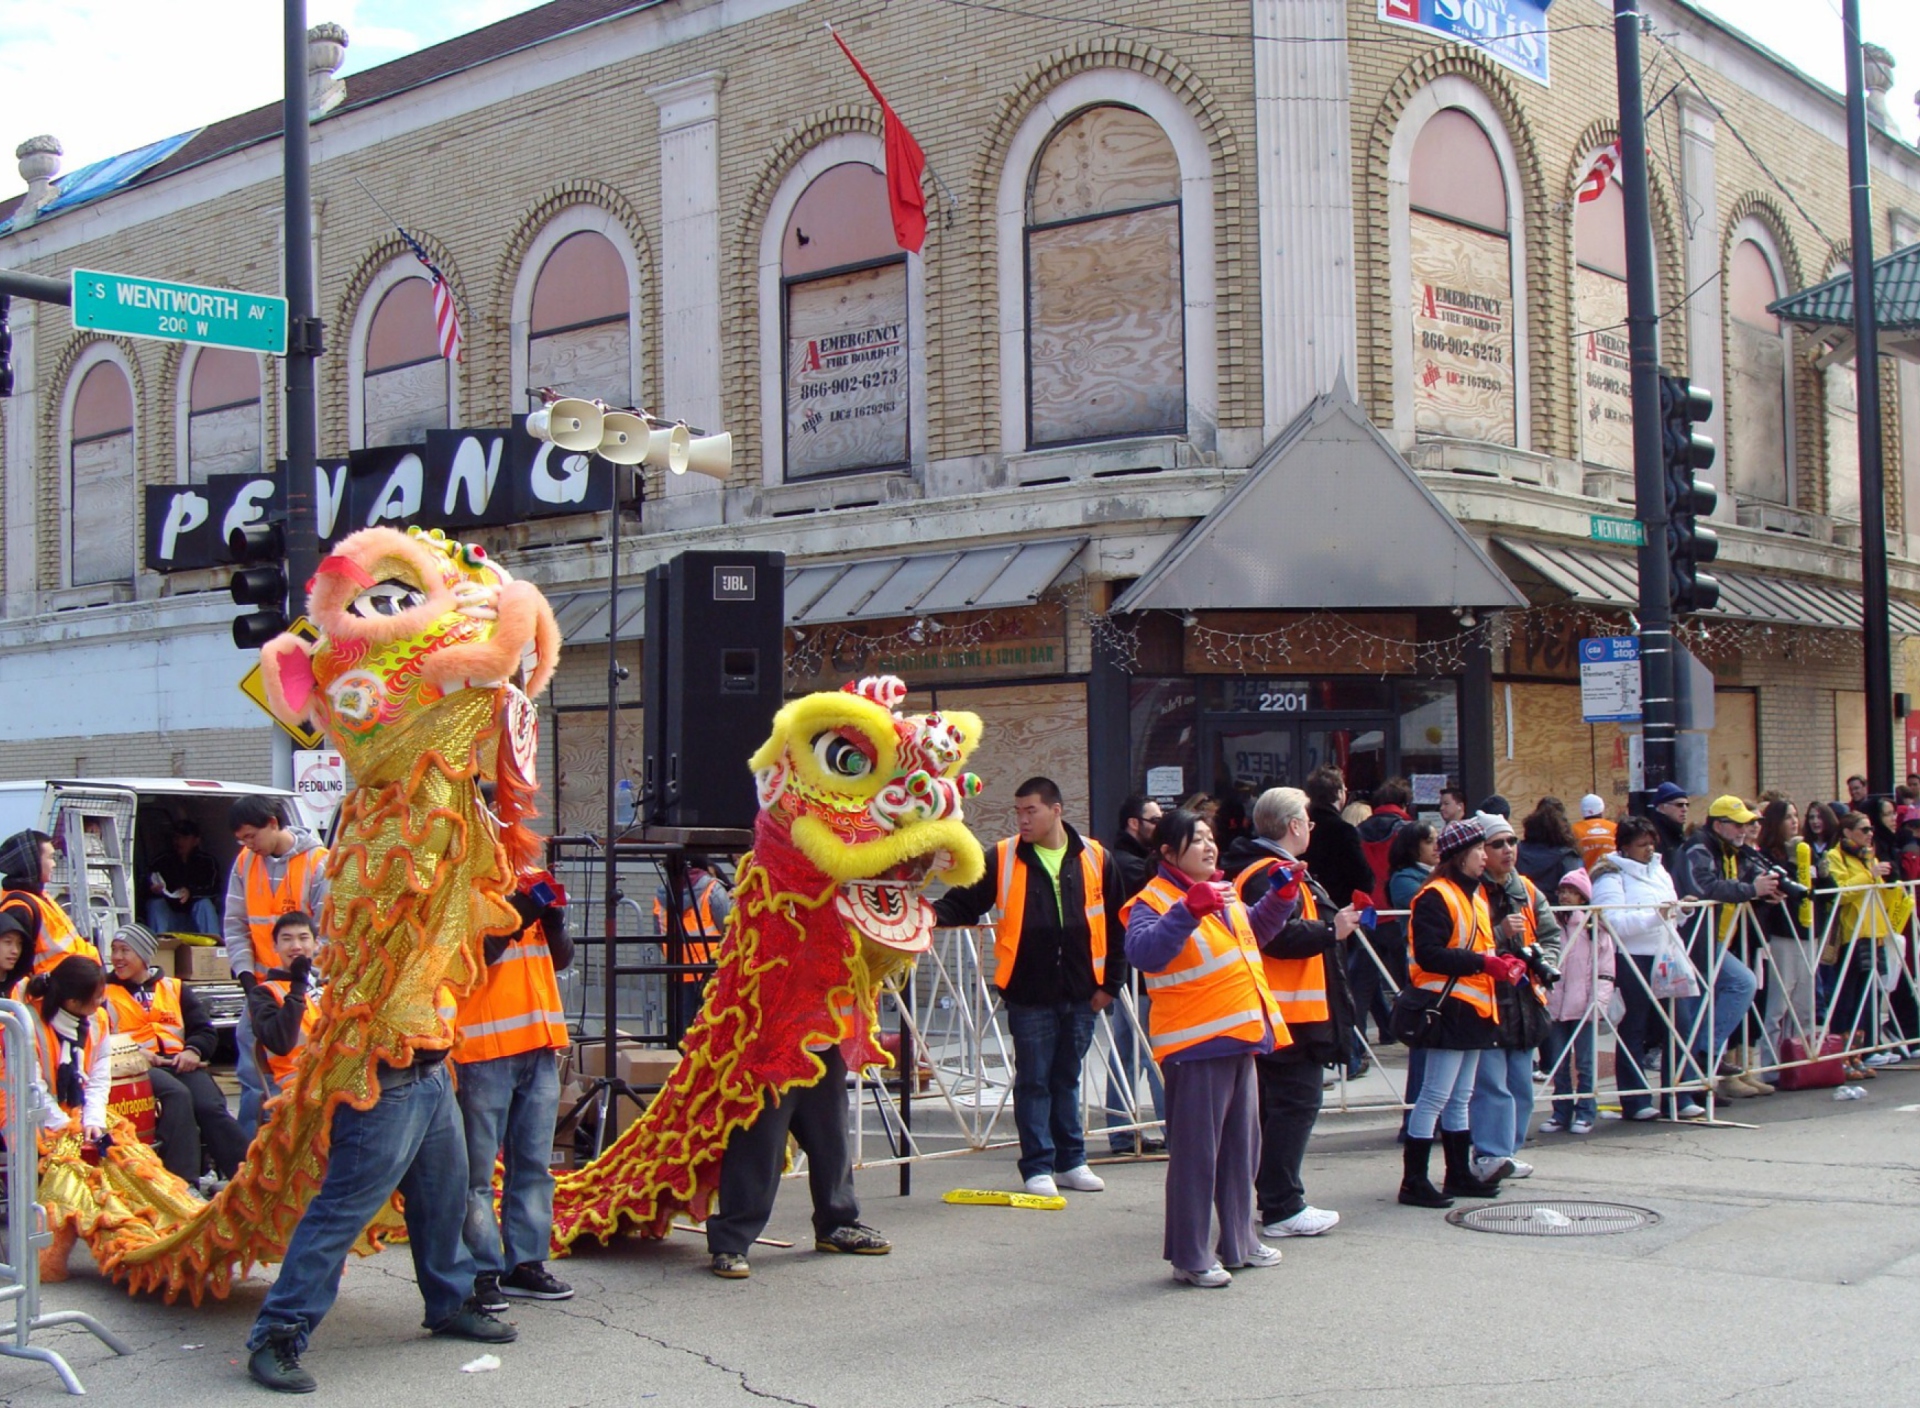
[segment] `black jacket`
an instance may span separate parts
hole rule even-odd
[[[1680,823],[1674,821],[1664,813],[1655,808],[1650,808],[1646,816],[1655,826],[1658,838],[1657,852],[1670,874],[1674,874],[1674,857],[1686,840],[1686,833]]]
[[[1308,815],[1314,826],[1310,842],[1301,858],[1330,895],[1338,895],[1344,905],[1356,890],[1372,894],[1374,876],[1372,868],[1366,858],[1357,828],[1342,818],[1337,810],[1320,804],[1309,804]]]
[[[1086,845],[1077,831],[1067,825],[1068,846],[1059,871],[1059,899],[1056,905],[1053,883],[1031,846],[1013,837],[1000,844],[1016,844],[1027,875],[1023,925],[1013,971],[1001,990],[1006,1002],[1013,1005],[1038,1006],[1090,1001],[1096,988],[1091,959],[1091,937],[1085,914],[1087,905],[1080,859]],[[1129,970],[1125,958],[1125,927],[1119,911],[1129,898],[1114,852],[1104,849],[1101,884],[1107,935],[1104,981],[1097,985],[1115,996],[1128,982]],[[973,925],[999,903],[998,847],[988,849],[986,874],[971,886],[949,890],[933,904],[939,927]]]
[[[1584,869],[1584,862],[1579,851],[1571,848],[1557,847],[1547,843],[1522,840],[1517,849],[1516,865],[1519,872],[1529,878],[1546,895],[1551,898],[1563,876],[1575,870]]]
[[[203,1063],[210,1063],[216,1055],[219,1042],[218,1034],[191,984],[181,983],[179,987],[182,1022],[186,1044],[198,1053]],[[150,1007],[152,994],[164,975],[157,968],[150,969],[145,979],[139,982],[127,982],[108,970],[106,980],[139,997],[145,996],[144,1005]]]
[[[575,947],[570,935],[567,908],[561,905],[544,906],[523,891],[518,891],[509,897],[509,902],[521,918],[523,927],[513,934],[491,935],[483,940],[485,961],[489,967],[499,963],[510,945],[530,936],[536,924],[545,939],[555,972],[563,971],[570,966]]]
[[[1686,927],[1690,954],[1704,968],[1708,937],[1718,935],[1722,904],[1742,904],[1756,899],[1753,883],[1765,865],[1758,853],[1731,846],[1712,831],[1710,822],[1695,829],[1669,862],[1677,894],[1683,899],[1693,898],[1714,902],[1698,909]],[[1733,878],[1726,875],[1726,861],[1732,860]]]
[[[1344,905],[1334,902],[1325,889],[1309,874],[1306,883],[1321,917],[1313,920],[1296,917],[1286,923],[1261,950],[1268,956],[1289,960],[1322,956],[1329,1013],[1328,1021],[1286,1023],[1292,1043],[1259,1058],[1281,1064],[1308,1063],[1316,1066],[1348,1062],[1354,1021],[1354,1008],[1346,973],[1347,944],[1336,938],[1331,916]],[[1237,877],[1247,866],[1266,856],[1290,859],[1275,842],[1242,838],[1230,849],[1227,866],[1229,875]],[[1245,902],[1251,907],[1272,888],[1272,869],[1251,877],[1242,891]]]
[[[268,972],[268,980],[290,981],[291,985],[283,1002],[264,982],[246,984],[248,1008],[257,1046],[264,1051],[281,1056],[291,1053],[300,1043],[305,1010],[315,994],[310,993],[311,975],[306,972],[297,978],[287,969],[275,967]]]
[[[1424,890],[1415,899],[1410,916],[1412,960],[1426,972],[1446,976],[1468,976],[1485,972],[1484,955],[1452,946],[1455,929],[1451,911],[1442,895],[1433,890]],[[1450,994],[1443,1005],[1439,1030],[1430,1045],[1439,1049],[1460,1050],[1488,1049],[1498,1045],[1499,1027],[1455,994]]]
[[[1108,850],[1120,872],[1124,894],[1122,903],[1136,895],[1154,875],[1156,862],[1153,852],[1143,845],[1130,833],[1123,832]]]

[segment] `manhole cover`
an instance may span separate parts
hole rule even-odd
[[[1447,1213],[1448,1222],[1475,1231],[1510,1235],[1562,1237],[1614,1235],[1656,1225],[1662,1220],[1655,1211],[1628,1205],[1594,1202],[1565,1202],[1523,1201],[1484,1204]]]

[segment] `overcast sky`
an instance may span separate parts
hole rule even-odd
[[[0,196],[22,188],[10,158],[13,147],[29,136],[48,132],[62,141],[66,171],[280,98],[281,7],[264,0],[0,0]],[[367,68],[533,6],[536,0],[307,0],[310,22],[337,21],[350,32],[347,72]],[[1839,0],[1714,0],[1710,9],[1836,89],[1843,87]],[[1894,121],[1908,141],[1920,136],[1913,95],[1920,86],[1920,4],[1913,0],[1863,0],[1865,37],[1889,48],[1899,62],[1889,104]],[[1554,17],[1605,13],[1598,0],[1560,0]],[[939,13],[938,0],[903,0],[907,6]],[[1031,8],[1045,12],[1056,7],[1034,0]]]

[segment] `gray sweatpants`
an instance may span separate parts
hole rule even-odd
[[[1244,1263],[1258,1243],[1254,1228],[1254,1182],[1259,1151],[1258,1097],[1254,1055],[1248,1053],[1167,1063],[1164,1068],[1167,1140],[1169,1159],[1166,1187],[1164,1256],[1176,1269],[1200,1272],[1217,1262],[1231,1269]],[[1219,1231],[1216,1242],[1212,1227],[1217,1213]]]

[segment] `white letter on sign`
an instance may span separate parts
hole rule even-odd
[[[197,529],[207,521],[210,506],[208,500],[200,494],[189,491],[175,495],[169,503],[161,534],[159,553],[160,560],[170,562],[175,557],[178,537],[182,534]]]
[[[367,515],[366,526],[375,526],[387,519],[403,521],[416,517],[420,510],[423,492],[423,462],[418,455],[410,453],[401,457],[392,470],[388,480]]]
[[[455,512],[456,500],[464,484],[469,514],[478,517],[486,512],[495,487],[505,441],[499,438],[492,440],[484,456],[479,441],[473,437],[464,437],[456,450],[448,477],[443,506],[443,514],[450,518]]]
[[[548,461],[556,446],[548,442],[542,444],[535,457],[530,477],[530,487],[535,498],[544,503],[563,504],[583,502],[587,491],[590,456],[568,452],[562,462],[560,475],[555,475]]]
[[[251,480],[237,491],[222,524],[221,540],[224,544],[237,528],[261,521],[265,516],[265,505],[272,497],[276,486],[272,479]]]

